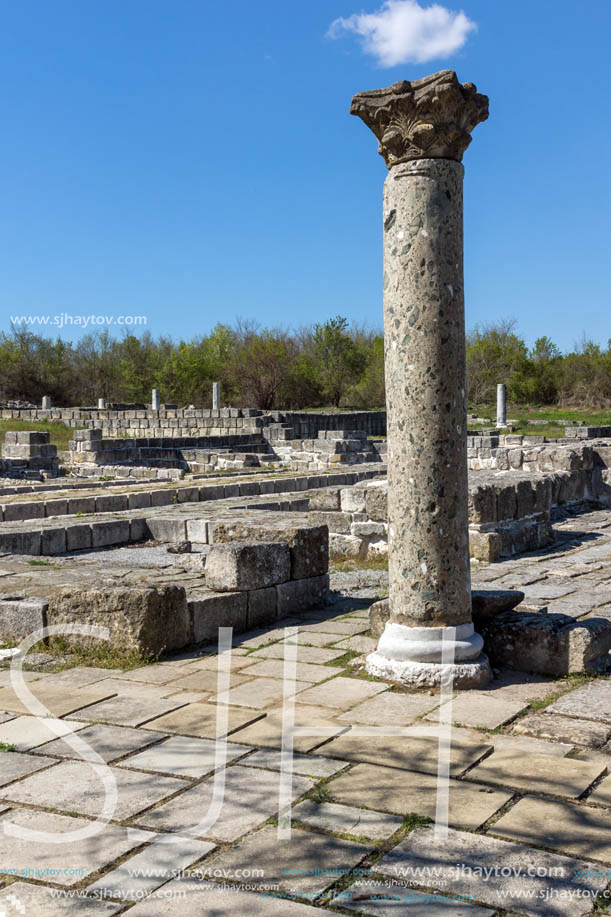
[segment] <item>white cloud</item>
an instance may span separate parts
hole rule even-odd
[[[461,48],[465,43],[469,34],[477,25],[462,12],[455,12],[437,4],[424,8],[415,0],[386,0],[375,13],[359,13],[346,18],[337,18],[330,27],[326,36],[339,39],[344,33],[354,33],[360,37],[363,50],[376,58],[381,67],[390,67],[404,63],[422,63],[432,59],[446,57]]]

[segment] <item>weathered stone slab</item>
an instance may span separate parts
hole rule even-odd
[[[47,743],[57,737],[57,731],[52,731],[50,727],[46,725],[45,721],[33,716],[20,716],[0,725],[0,742],[15,746],[17,751],[27,751]],[[83,722],[55,720],[55,726],[61,735],[78,731],[87,725]]]
[[[85,742],[107,763],[112,762],[126,755],[137,751],[162,739],[163,735],[127,727],[98,725],[89,725],[79,730],[79,738]],[[62,758],[71,758],[80,759],[80,755],[76,752],[62,739],[58,738],[39,749],[41,753]],[[69,723],[70,727],[77,724]]]
[[[437,774],[438,764],[438,738],[431,736],[409,736],[359,735],[352,730],[335,738],[318,750],[318,754],[335,758],[374,764],[427,774]],[[450,774],[456,777],[472,766],[491,750],[491,746],[483,743],[453,740],[450,752]],[[389,727],[384,727],[384,731],[388,731]]]
[[[493,826],[493,833],[520,843],[531,844],[554,850],[570,856],[589,857],[611,865],[611,834],[609,830],[609,814],[608,810],[582,804],[577,805],[527,796],[522,799]],[[591,887],[597,887],[596,877],[607,871],[592,866],[584,880]]]
[[[92,544],[92,532],[90,524],[75,524],[66,526],[66,550],[69,552],[83,550],[91,548]]]
[[[130,543],[130,527],[129,520],[121,520],[120,519],[105,521],[96,521],[91,524],[92,542],[92,548]]]
[[[181,709],[162,715],[156,714],[155,718],[146,723],[146,729],[183,735],[215,739],[217,734],[217,719],[220,709],[217,704],[203,703],[194,703],[189,705],[172,704],[173,708],[181,705]],[[260,710],[238,709],[229,707],[228,712],[228,729],[226,735],[232,734],[238,730],[253,723],[264,715]],[[237,741],[251,743],[241,735]]]
[[[107,824],[102,831],[88,838],[59,844],[38,840],[33,845],[31,840],[10,836],[0,830],[0,860],[5,870],[19,871],[26,864],[31,868],[53,870],[54,883],[61,886],[73,886],[138,845],[148,837],[143,831],[141,838],[128,837],[128,828]],[[86,819],[16,808],[2,814],[2,822],[10,822],[33,831],[66,834],[87,828],[91,823]],[[75,864],[83,872],[71,874],[66,868],[67,863]]]
[[[215,769],[215,760],[216,742],[212,740],[182,736],[172,736],[162,743],[132,756],[122,761],[120,766],[167,774],[180,777],[199,778]],[[225,761],[230,762],[252,750],[251,747],[227,743]]]
[[[131,912],[138,917],[184,917],[185,913],[201,915],[223,915],[223,917],[243,917],[246,913],[250,917],[312,917],[312,907],[279,897],[273,897],[273,892],[268,895],[242,890],[238,887],[229,890],[226,883],[218,885],[208,882],[195,882],[191,879],[182,879],[178,878],[167,884],[163,889],[164,894],[160,899],[150,898],[136,905]]]
[[[524,593],[518,590],[501,590],[473,589],[472,594],[472,618],[477,631],[481,624],[492,619],[501,613],[512,610],[524,600]]]
[[[514,727],[514,732],[519,734],[532,736],[553,741],[595,747],[602,747],[611,735],[611,723],[609,726],[591,721],[580,720],[545,712],[524,717],[517,722]]]
[[[214,838],[225,841],[232,841],[256,827],[278,811],[278,773],[250,768],[243,768],[237,765],[226,770],[223,804],[218,820],[203,836]],[[139,817],[139,823],[155,829],[173,832],[187,831],[203,819],[211,804],[214,778],[210,777],[191,789]],[[313,781],[306,777],[294,776],[292,780],[292,799],[301,796],[312,787]],[[242,868],[245,862],[255,862],[242,854]]]
[[[105,798],[104,786],[89,764],[83,761],[70,761],[66,760],[43,772],[28,777],[3,789],[4,798],[14,802],[34,806],[46,799],[55,809],[71,813],[76,812],[80,815],[99,816],[103,809]],[[111,817],[115,820],[124,820],[190,785],[187,781],[163,775],[151,775],[111,767],[111,771],[116,782],[118,795],[116,809]]]
[[[361,880],[352,884],[333,899],[338,906],[374,917],[386,917],[390,915],[412,917],[493,917],[495,912],[489,909],[470,905],[447,897],[443,892],[419,891],[388,879],[384,881]]]
[[[529,705],[523,702],[499,699],[486,694],[470,691],[452,699],[451,721],[457,723],[478,728],[496,729],[514,718]],[[439,711],[433,711],[426,716],[426,720],[439,720]]]
[[[580,917],[591,912],[594,894],[603,889],[607,880],[597,876],[580,878],[582,870],[597,869],[592,864],[475,834],[450,830],[447,839],[437,838],[431,829],[417,829],[376,864],[376,872],[420,886],[435,887],[435,878],[439,879],[439,891],[448,896],[455,895],[487,904],[494,908],[502,907],[530,917]],[[429,875],[432,851],[434,851],[434,865],[438,871],[436,877]],[[466,868],[457,870],[456,864],[464,864]]]
[[[320,647],[314,647],[301,644],[298,640],[297,647],[297,660],[300,662],[320,665],[324,665],[344,655],[346,650],[339,645],[337,649]],[[262,658],[283,659],[285,652],[285,641],[268,646],[262,647],[250,656],[247,664],[250,665]]]
[[[102,898],[118,897],[120,901],[139,901],[146,898],[169,879],[176,875],[177,871],[185,869],[215,848],[214,844],[189,838],[182,839],[180,843],[167,843],[162,836],[139,853],[125,861],[118,867],[105,875],[88,887],[88,892],[96,894]]]
[[[108,627],[110,631],[109,645],[144,653],[157,654],[163,651],[182,648],[189,642],[190,626],[185,590],[182,586],[133,584],[118,586],[109,584],[98,587],[68,586],[61,588],[51,600],[47,614],[49,625],[84,624]],[[81,647],[98,646],[100,642],[99,638],[67,634],[64,638],[69,644]]]
[[[435,819],[438,791],[438,781],[436,772],[426,774],[369,764],[358,764],[348,772],[338,777],[327,785],[331,798],[352,806],[363,806],[400,815],[412,813]],[[484,786],[474,786],[462,781],[449,779],[449,825],[476,830],[497,812],[513,795],[509,791],[488,791]]]
[[[340,675],[332,680],[299,693],[297,704],[320,705],[339,710],[345,710],[358,704],[387,690],[387,685],[381,682],[371,682],[360,679],[346,677]]]
[[[382,812],[378,812],[352,806],[326,802],[317,803],[310,799],[306,799],[292,809],[292,817],[294,821],[301,822],[326,831],[376,839],[386,839],[401,827],[403,820],[400,816],[395,816]]]
[[[54,716],[62,717],[81,709],[100,702],[112,696],[113,692],[103,688],[75,689],[45,687],[45,679],[28,683],[29,690]],[[30,710],[17,695],[12,687],[8,686],[0,689],[0,709],[17,714],[30,714]]]
[[[330,736],[339,734],[346,731],[349,727],[345,724],[339,723],[334,717],[334,712],[327,708],[304,706],[295,707],[295,726],[304,726],[321,727],[326,730],[324,735],[295,735],[293,745],[295,751],[305,754],[328,740]],[[283,721],[283,709],[277,707],[267,712],[266,716],[238,731],[234,736],[234,740],[255,746],[260,746],[277,749],[282,747]]]
[[[294,754],[292,758],[291,768],[293,773],[308,776],[320,778],[331,776],[346,767],[348,762],[335,761],[317,756]],[[241,760],[241,766],[259,767],[264,769],[277,771],[281,770],[281,752],[273,749],[261,749]]]
[[[166,686],[174,692],[182,690],[212,694],[216,694],[218,690],[218,672],[213,669],[200,669],[186,676],[174,679]],[[241,674],[232,673],[230,683],[231,687],[236,687],[248,679]],[[178,670],[174,674],[179,675]]]
[[[227,877],[237,878],[244,863],[257,863],[257,867],[265,873],[261,878],[249,878],[249,884],[255,885],[278,884],[281,890],[310,896],[323,891],[341,876],[354,867],[370,852],[371,847],[362,844],[304,831],[297,828],[292,828],[290,840],[279,845],[276,826],[268,826],[247,837],[238,845],[211,858],[210,867],[228,870]]]
[[[52,891],[49,887],[16,882],[0,891],[0,913],[11,914],[11,909],[16,916],[20,912],[15,909],[15,898],[24,909],[23,913],[28,917],[82,917],[110,917],[121,909],[122,905],[120,900],[110,901],[97,900],[93,898],[59,897],[56,888]]]
[[[171,699],[135,696],[118,696],[86,708],[78,719],[115,725],[137,727],[185,705],[178,695]]]
[[[548,755],[526,755],[506,749],[499,749],[479,764],[468,774],[467,779],[504,787],[508,787],[523,792],[537,790],[542,793],[573,798],[580,796],[604,771],[604,766],[568,758],[556,758],[551,768]]]
[[[217,695],[211,698],[212,702],[220,702],[259,709],[276,706],[283,701],[283,681],[276,678],[258,678],[254,681],[246,683],[230,689],[225,693]],[[297,681],[293,684],[295,692],[299,692],[306,687],[310,687],[312,683]]]
[[[53,758],[25,754],[18,752],[0,752],[0,786],[4,786],[29,775],[56,762]]]
[[[424,694],[415,694],[384,692],[352,708],[347,712],[338,717],[340,722],[355,724],[402,726],[411,724],[415,718],[429,711],[438,705],[438,698]]]
[[[241,674],[247,677],[259,676],[282,679],[284,678],[284,659],[268,659],[256,660],[256,653],[250,657],[254,664],[242,670]],[[338,670],[328,666],[312,664],[298,660],[295,668],[297,680],[314,684],[324,681],[335,675]]]
[[[611,724],[611,680],[598,680],[589,683],[571,692],[564,695],[547,708],[547,713],[554,713],[596,721],[607,724]]]
[[[588,797],[587,802],[588,803],[596,804],[611,807],[611,776],[606,776]]]

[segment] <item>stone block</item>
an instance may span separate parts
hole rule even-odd
[[[484,639],[485,650],[494,665],[522,671],[557,676],[584,672],[594,674],[606,671],[611,643],[611,621],[601,618],[592,618],[577,622],[565,614],[544,614],[510,611],[499,615],[479,628]]]
[[[499,614],[513,609],[524,600],[525,594],[518,590],[480,590],[474,589],[472,593],[472,616],[476,631],[479,629],[479,625],[491,620]]]
[[[16,502],[3,505],[3,518],[5,522],[16,521],[20,521],[44,517],[44,503],[39,501],[35,502]]]
[[[68,514],[68,499],[52,499],[44,501],[44,513],[46,517],[50,517]]]
[[[329,577],[327,573],[320,576],[290,581],[277,586],[277,617],[282,618],[288,616],[295,612],[326,606],[328,602],[329,586]]]
[[[387,536],[386,523],[370,521],[372,522],[352,522],[350,530],[352,535],[361,538],[382,538]]]
[[[514,727],[514,734],[525,735],[554,742],[582,745],[594,748],[602,747],[609,739],[611,735],[611,724],[609,725],[546,712],[529,715],[519,720]]]
[[[0,639],[5,640],[15,639],[20,640],[28,636],[33,632],[47,625],[46,617],[48,604],[45,599],[10,597],[0,599]]]
[[[133,518],[129,520],[130,531],[129,534],[129,542],[132,543],[139,542],[149,538],[147,521],[143,518]]]
[[[21,555],[40,555],[41,551],[41,531],[28,531],[26,532],[0,532],[0,553],[5,553]]]
[[[375,482],[367,486],[365,490],[365,500],[367,516],[374,521],[381,522],[387,522],[388,516],[388,488],[386,480],[381,482]]]
[[[259,589],[285,582],[290,578],[290,557],[288,545],[280,542],[254,543],[234,541],[224,544],[214,544],[208,554],[206,564],[206,585],[214,591],[225,592]]]
[[[190,635],[189,616],[184,588],[176,586],[148,586],[137,584],[126,586],[102,585],[98,587],[71,586],[63,587],[50,600],[47,615],[49,624],[79,623],[105,626],[110,629],[110,645],[117,648],[126,649],[157,655],[164,650],[180,649],[188,643]],[[100,639],[81,635],[67,635],[63,638],[73,646],[100,646]]]
[[[145,508],[149,508],[151,505],[151,497],[150,493],[142,492],[137,492],[128,494],[128,508],[129,510]]]
[[[195,644],[206,643],[216,643],[218,639],[218,627],[233,627],[236,634],[247,630],[247,611],[248,601],[246,592],[223,592],[219,593],[203,590],[196,593],[189,593],[188,606],[190,621],[191,639]]]
[[[247,542],[282,542],[288,544],[290,559],[290,579],[298,579],[325,574],[328,569],[329,538],[327,525],[316,525],[310,526],[297,524],[288,521],[262,524],[243,523],[239,522],[226,523],[220,522],[209,525],[209,541],[215,543],[226,543],[234,541]]]
[[[366,505],[365,488],[361,487],[347,487],[340,490],[341,508],[342,512],[366,512]]]
[[[372,637],[379,639],[385,628],[386,623],[390,617],[390,608],[388,599],[383,599],[372,604],[369,610],[369,624]]]
[[[93,522],[91,526],[92,540],[92,548],[130,543],[130,527],[129,520],[124,520],[115,520],[104,522]]]
[[[41,554],[45,556],[62,554],[66,552],[67,548],[66,528],[64,526],[56,528],[51,528],[43,529],[41,533]]]
[[[36,444],[37,445],[49,444],[50,436],[49,432],[19,431],[16,436],[17,436],[16,440],[18,444],[32,445]]]
[[[261,589],[252,590],[247,593],[247,629],[251,629],[274,622],[277,616],[277,591],[275,587],[269,587]]]
[[[174,502],[175,491],[169,489],[153,491],[150,494],[152,508],[153,507],[158,506],[172,505]]]
[[[503,550],[503,543],[501,535],[495,532],[479,532],[469,528],[469,543],[470,555],[476,559],[488,563],[492,563],[500,558]]]
[[[91,514],[95,513],[95,497],[79,497],[77,498],[70,498],[68,501],[68,513],[73,515],[80,514]]]
[[[152,515],[147,518],[146,522],[149,534],[151,538],[158,542],[169,543],[178,543],[187,539],[186,522],[184,518],[172,516],[156,516]]]
[[[329,550],[331,555],[358,557],[365,553],[365,545],[362,539],[357,536],[331,533],[329,536]]]
[[[126,511],[128,507],[128,502],[127,495],[121,494],[107,494],[96,497],[95,502],[95,513],[116,512]]]
[[[205,519],[188,519],[186,523],[186,538],[193,543],[204,544],[208,544],[208,521]]]
[[[468,504],[469,522],[480,525],[495,521],[497,517],[496,492],[495,487],[487,483],[469,487],[469,499]]]
[[[76,524],[67,526],[65,530],[66,534],[66,549],[68,552],[88,549],[92,547],[92,532],[90,524]]]
[[[309,499],[309,510],[314,511],[331,512],[340,510],[340,493],[339,488],[323,488],[310,494]]]

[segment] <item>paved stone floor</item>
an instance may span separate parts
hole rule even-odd
[[[611,877],[611,677],[553,679],[503,670],[485,690],[458,693],[453,699],[447,830],[434,824],[439,802],[437,772],[439,698],[433,691],[411,693],[365,676],[362,662],[373,644],[368,635],[367,605],[385,591],[384,572],[335,573],[331,584],[343,594],[331,607],[282,620],[282,627],[236,636],[231,655],[231,684],[227,695],[219,689],[214,648],[190,652],[129,672],[80,665],[55,674],[45,668],[26,674],[27,687],[58,716],[54,728],[32,716],[12,688],[8,671],[0,671],[0,868],[5,874],[0,892],[0,914],[49,915],[282,915],[307,917],[316,908],[345,914],[474,917],[511,914],[556,917],[606,912]],[[560,521],[555,548],[494,565],[473,565],[473,587],[522,588],[527,607],[561,611],[574,617],[611,616],[611,513],[592,512]],[[299,731],[294,737],[291,778],[282,774],[283,696],[289,697]],[[284,659],[296,654],[295,684],[283,687]],[[108,796],[112,812],[109,822],[93,833]]]

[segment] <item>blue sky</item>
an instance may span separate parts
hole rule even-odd
[[[413,2],[407,11],[373,1],[362,7],[354,0],[311,0],[307,3],[116,0],[19,2],[0,10],[0,105],[3,139],[0,161],[0,327],[7,329],[12,315],[145,315],[149,332],[187,339],[242,316],[268,326],[296,326],[340,314],[374,327],[382,325],[381,194],[386,171],[371,132],[348,112],[352,94],[451,67],[490,97],[490,120],[477,127],[465,160],[465,253],[467,325],[513,316],[528,343],[547,333],[566,351],[584,334],[605,345],[611,334],[609,146],[611,131],[608,55],[611,3],[471,0],[432,21]],[[350,19],[363,10],[376,19]]]

